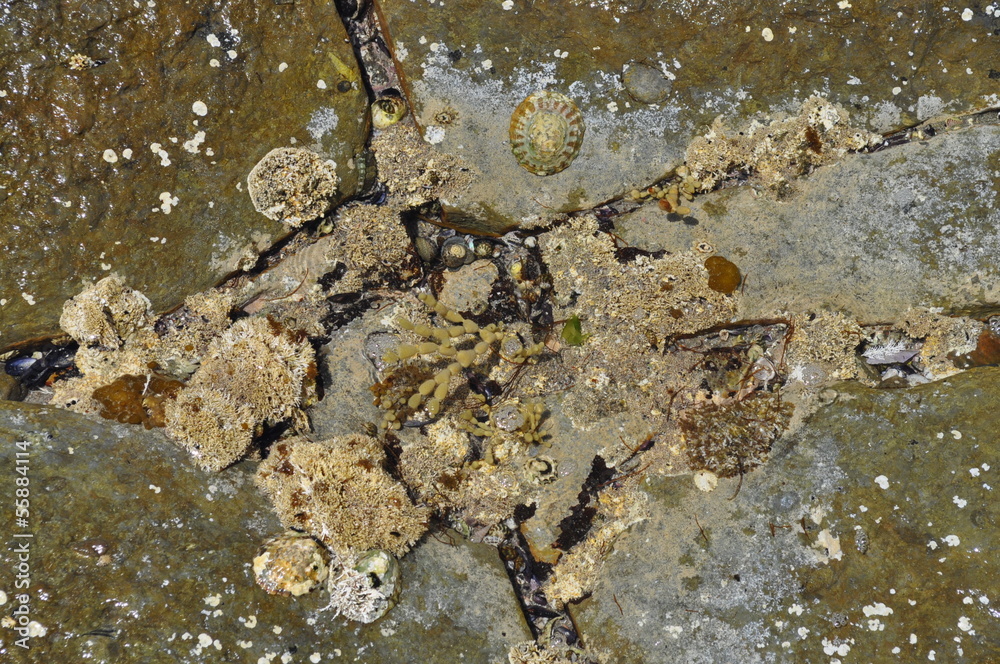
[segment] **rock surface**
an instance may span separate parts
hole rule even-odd
[[[328,598],[321,592],[295,599],[269,595],[255,585],[251,562],[263,539],[283,531],[268,503],[253,487],[251,463],[215,475],[196,469],[178,448],[142,428],[97,421],[47,407],[0,401],[0,447],[7,476],[0,486],[0,498],[14,509],[15,458],[26,458],[30,508],[27,525],[11,525],[9,542],[0,555],[4,571],[0,579],[2,614],[11,616],[19,603],[15,586],[16,544],[29,542],[30,620],[35,622],[27,653],[14,644],[19,634],[7,628],[0,629],[0,654],[25,662],[76,661],[267,661],[294,653],[307,658],[318,652],[319,661],[342,657],[357,661],[412,662],[417,651],[424,662],[484,661],[501,656],[509,643],[531,639],[496,551],[484,545],[427,540],[401,562],[404,587],[400,604],[382,620],[364,627],[320,611]],[[17,457],[17,441],[27,441],[28,457]]]
[[[425,140],[473,165],[482,175],[468,192],[447,202],[453,222],[495,232],[548,219],[557,211],[585,209],[657,180],[680,163],[691,139],[707,132],[716,116],[725,115],[733,126],[746,126],[753,117],[794,110],[812,94],[822,94],[851,113],[853,122],[870,131],[887,132],[946,113],[959,113],[1000,103],[991,75],[1000,18],[977,7],[965,10],[938,1],[917,6],[901,0],[830,3],[793,2],[762,5],[736,2],[690,3],[636,0],[552,3],[459,1],[426,5],[405,0],[380,0],[376,4]],[[541,178],[519,167],[511,152],[507,129],[511,113],[525,97],[542,88],[568,95],[582,111],[587,130],[578,157],[565,171]]]
[[[997,203],[996,174],[1000,168],[1000,127],[975,127],[867,155],[853,155],[795,182],[796,190],[783,200],[742,186],[696,197],[684,221],[651,203],[616,220],[616,232],[626,241],[642,248],[682,252],[703,241],[713,245],[717,253],[733,261],[748,278],[741,291],[741,317],[751,319],[784,311],[838,310],[865,323],[898,320],[908,308],[941,306],[951,311],[974,311],[1000,299],[1000,270],[994,257],[1000,252],[1000,214]]]
[[[81,289],[81,280],[96,280],[113,270],[150,297],[156,310],[167,309],[255,260],[258,253],[287,232],[283,226],[256,212],[246,191],[246,177],[258,160],[274,147],[307,147],[336,162],[340,199],[353,195],[365,177],[364,143],[367,137],[367,95],[349,42],[333,3],[195,4],[160,3],[94,7],[73,1],[54,14],[34,2],[13,4],[0,18],[0,97],[5,129],[0,145],[7,164],[0,175],[0,245],[5,257],[0,277],[0,347],[55,332],[62,303]]]
[[[828,662],[832,656],[861,661],[913,660],[990,661],[1000,656],[1000,646],[991,627],[1000,571],[990,552],[1000,514],[993,493],[1000,457],[994,443],[1000,369],[974,370],[944,381],[906,390],[874,390],[842,383],[800,434],[780,444],[771,463],[741,479],[721,480],[713,493],[699,492],[689,476],[647,480],[643,485],[655,502],[651,518],[623,536],[608,559],[593,596],[572,609],[585,642],[617,662]]]

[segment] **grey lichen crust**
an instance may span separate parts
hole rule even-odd
[[[282,222],[293,228],[324,215],[331,207],[337,192],[338,179],[335,170],[336,164],[311,151],[300,148],[276,148],[263,157],[251,171],[247,179],[248,190],[256,210],[273,220]]]

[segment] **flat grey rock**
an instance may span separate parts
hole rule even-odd
[[[690,476],[651,480],[644,483],[654,502],[653,515],[621,538],[608,558],[595,593],[572,610],[586,644],[620,663],[800,662],[859,661],[992,661],[1000,656],[993,623],[1000,568],[991,553],[1000,516],[994,494],[1000,462],[995,440],[999,369],[977,369],[943,381],[906,390],[873,390],[853,384],[840,384],[833,402],[816,413],[799,434],[779,443],[770,462],[741,479],[722,480],[711,494],[697,490]]]
[[[926,142],[915,142],[867,155],[852,155],[795,182],[795,190],[783,201],[742,186],[694,198],[691,214],[683,221],[649,204],[616,220],[617,232],[628,242],[643,248],[682,252],[703,241],[715,246],[716,253],[734,262],[747,277],[741,292],[741,316],[751,319],[783,310],[797,311],[838,310],[867,323],[897,320],[911,307],[944,307],[948,310],[973,311],[1000,300],[1000,215],[995,183],[1000,167],[1000,128],[983,126],[938,136]]]
[[[29,542],[29,620],[34,622],[27,652],[14,644],[20,635],[8,628],[0,629],[0,653],[14,661],[174,662],[263,661],[295,654],[295,660],[317,656],[321,662],[337,658],[384,663],[484,661],[503,655],[509,643],[531,639],[495,548],[427,539],[401,561],[403,588],[400,604],[380,621],[363,626],[321,611],[328,598],[320,591],[298,598],[266,595],[255,583],[250,563],[263,539],[284,530],[252,481],[253,463],[245,463],[215,475],[194,468],[185,454],[157,433],[22,403],[0,402],[0,448],[6,476],[0,487],[0,499],[13,510],[18,446],[26,450],[30,511],[26,524],[12,524],[0,560],[5,571],[0,578],[4,615],[11,615],[19,604],[13,569],[18,563],[15,545]]]

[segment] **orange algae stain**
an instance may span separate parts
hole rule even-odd
[[[733,263],[727,259],[720,256],[712,256],[706,259],[704,265],[709,274],[708,283],[709,288],[717,292],[727,295],[734,293],[741,283],[742,276],[738,267]]]

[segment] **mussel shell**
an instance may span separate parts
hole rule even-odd
[[[22,377],[37,363],[42,361],[30,356],[22,356],[5,361],[5,371],[8,375],[16,377]]]

